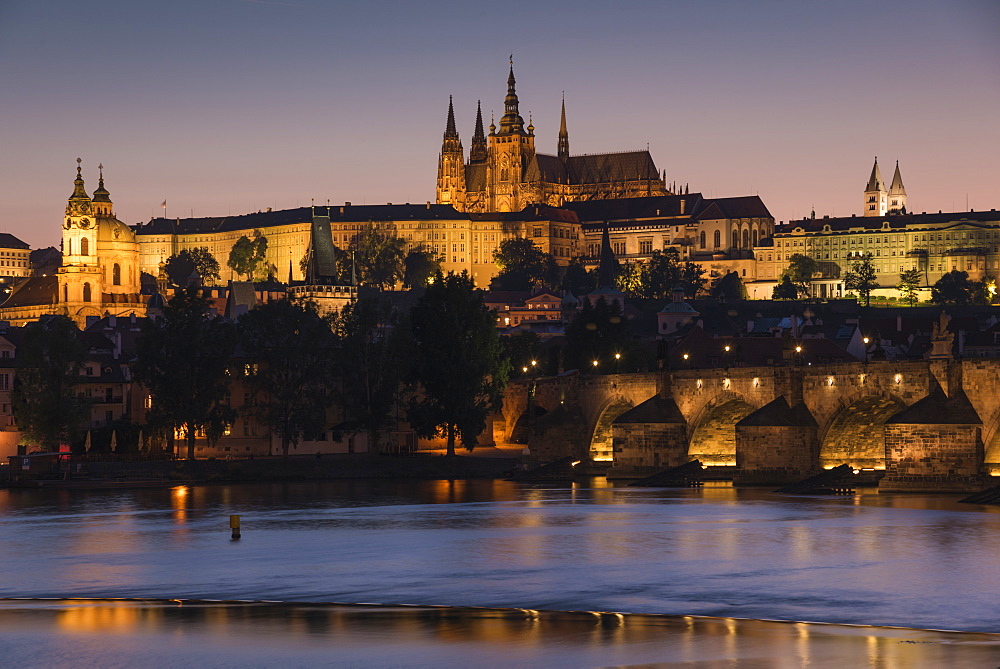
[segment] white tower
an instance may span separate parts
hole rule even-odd
[[[864,216],[873,216],[878,217],[883,216],[887,213],[888,207],[888,194],[881,176],[876,156],[869,181],[866,188],[865,195]]]
[[[901,214],[906,212],[906,192],[901,177],[898,160],[897,161],[894,176],[888,194],[888,210],[890,214]]]

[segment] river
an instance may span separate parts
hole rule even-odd
[[[500,608],[539,611],[587,611],[888,626],[991,633],[1000,632],[1000,508],[957,504],[955,497],[861,493],[849,496],[795,497],[720,485],[694,489],[642,489],[609,486],[600,479],[563,488],[496,481],[366,481],[224,486],[197,486],[121,491],[0,490],[0,598],[106,598],[230,600]],[[230,540],[229,514],[242,516],[242,540]],[[15,613],[29,605],[6,603],[6,621]],[[156,604],[129,604],[135,611],[161,610]]]

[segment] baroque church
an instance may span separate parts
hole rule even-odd
[[[33,277],[16,285],[10,296],[0,308],[0,318],[16,326],[25,324],[47,314],[61,314],[72,318],[81,328],[86,326],[88,317],[146,315],[146,297],[140,294],[139,245],[134,231],[115,217],[109,191],[105,188],[102,165],[98,185],[91,198],[86,191],[79,160],[73,191],[67,202],[62,228],[62,263],[55,275]]]
[[[438,165],[437,204],[450,205],[460,212],[516,212],[532,204],[560,207],[568,202],[671,195],[648,150],[599,154],[570,155],[565,103],[563,98],[556,156],[536,152],[534,126],[530,118],[527,127],[520,113],[512,62],[503,114],[498,128],[491,120],[488,136],[484,133],[481,105],[477,108],[475,128],[468,160],[465,159],[463,146],[456,128],[453,103],[450,98],[446,126]]]

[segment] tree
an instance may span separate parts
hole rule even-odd
[[[625,355],[632,362],[637,356],[631,349],[626,327],[617,303],[608,303],[601,297],[593,306],[589,300],[583,300],[583,307],[566,327],[566,340],[564,358],[566,368],[594,371],[593,361],[598,360],[597,371],[604,372],[614,371],[609,364],[614,359],[615,354]]]
[[[551,279],[551,268],[555,260],[545,253],[530,239],[521,237],[503,240],[494,254],[494,260],[500,270],[493,280],[494,284],[501,290],[528,291],[534,286],[546,283],[546,279]]]
[[[922,282],[922,274],[919,269],[915,269],[905,270],[899,274],[899,281],[896,286],[900,292],[903,299],[912,307],[916,304],[917,292]]]
[[[194,247],[196,248],[182,250],[178,253],[171,256],[165,261],[165,270],[171,284],[176,287],[184,287],[188,285],[188,281],[193,272],[197,272],[203,284],[214,284],[221,279],[219,263],[209,251],[207,247]]]
[[[648,274],[645,267],[642,263],[634,262],[626,262],[621,264],[616,280],[618,289],[630,297],[638,298],[645,297],[647,292],[646,284]]]
[[[14,419],[22,434],[48,451],[58,450],[60,444],[69,442],[77,435],[88,416],[89,404],[75,389],[80,382],[87,351],[72,320],[64,316],[53,316],[25,325],[17,351],[18,366],[14,379],[11,398]]]
[[[850,270],[845,274],[844,279],[845,287],[849,290],[855,290],[865,302],[865,306],[870,306],[870,295],[873,289],[878,287],[876,270],[870,252],[862,255],[860,259],[852,262]]]
[[[380,435],[392,425],[393,411],[397,405],[400,385],[406,374],[410,351],[407,324],[393,309],[390,301],[373,297],[360,299],[341,310],[332,320],[339,351],[335,367],[340,389],[340,400],[347,416],[368,433],[371,448],[376,451],[381,443]]]
[[[936,304],[985,304],[988,300],[985,283],[971,280],[965,271],[954,270],[944,275],[932,286],[931,299]]]
[[[777,300],[793,300],[797,298],[798,294],[798,289],[796,285],[792,283],[791,278],[787,275],[783,275],[780,282],[774,288],[772,292],[772,299]]]
[[[686,296],[691,297],[695,297],[698,293],[703,291],[708,280],[704,276],[704,270],[702,266],[690,261],[686,261],[681,269],[681,273],[680,284],[683,288]]]
[[[404,276],[404,253],[406,241],[396,234],[395,224],[382,224],[368,223],[352,242],[351,249],[355,254],[354,258],[357,268],[359,282],[385,290],[391,290]]]
[[[231,249],[227,265],[239,275],[246,275],[248,281],[253,281],[255,277],[269,270],[266,260],[268,241],[260,229],[254,229],[253,234],[253,240],[243,235],[236,241]]]
[[[588,272],[585,268],[581,257],[576,257],[572,259],[567,267],[562,279],[562,289],[569,291],[577,295],[586,294],[596,289],[597,275],[596,271],[592,270]]]
[[[538,334],[530,331],[524,331],[516,334],[500,337],[505,356],[509,363],[513,375],[534,374],[542,373],[543,362],[541,358],[542,351]]]
[[[801,254],[793,254],[789,260],[789,264],[782,274],[783,278],[787,276],[791,282],[796,287],[798,295],[808,296],[810,293],[810,287],[812,279],[818,268],[818,264],[814,258]]]
[[[484,304],[483,291],[477,290],[467,273],[438,275],[411,311],[411,328],[414,345],[410,379],[419,386],[419,393],[410,403],[407,413],[410,422],[422,437],[446,436],[448,455],[454,455],[456,438],[469,450],[475,447],[477,436],[485,429],[487,412],[499,408],[503,389],[508,378],[509,366],[503,356],[496,327],[496,316]]]
[[[187,458],[195,459],[195,435],[202,430],[213,443],[221,436],[225,427],[233,421],[234,411],[224,402],[229,386],[228,371],[236,342],[235,327],[226,320],[209,315],[209,303],[195,287],[189,287],[178,292],[165,306],[161,318],[146,321],[137,342],[137,358],[134,369],[136,379],[146,386],[152,397],[152,420],[167,428],[168,434],[179,428],[184,428],[187,445]]]
[[[319,315],[311,304],[278,300],[261,305],[243,315],[237,324],[241,345],[253,361],[246,383],[257,393],[254,404],[254,413],[261,417],[281,443],[282,456],[287,458],[290,447],[296,447],[302,437],[319,437],[326,429],[326,409],[331,404],[329,383],[332,377],[333,339],[328,322]]]
[[[427,248],[421,245],[411,250],[403,260],[404,268],[403,283],[404,287],[409,289],[426,286],[429,280],[441,271],[442,259]]]

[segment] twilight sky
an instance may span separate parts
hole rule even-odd
[[[169,2],[0,0],[0,146],[0,191],[6,204],[0,217],[0,231],[13,233],[35,248],[59,243],[61,213],[71,192],[77,157],[82,157],[88,191],[96,187],[100,162],[119,218],[130,224],[161,215],[164,198],[169,216],[211,216],[322,203],[422,202],[434,199],[436,164],[450,94],[454,95],[459,131],[468,152],[477,101],[502,116],[508,55],[513,51],[522,115],[533,114],[538,150],[555,154],[561,91],[565,91],[572,153],[649,148],[660,170],[710,197],[759,194],[778,221],[801,218],[814,206],[819,216],[861,214],[862,194],[875,154],[888,181],[898,158],[912,211],[978,209],[1000,208],[1000,4],[995,0],[849,0],[821,3],[786,0],[602,0],[481,2],[441,0],[173,0]]]

